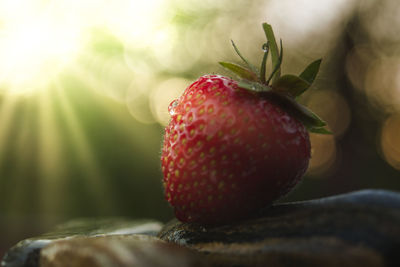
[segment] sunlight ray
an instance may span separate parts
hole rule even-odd
[[[110,123],[114,123],[118,127],[124,132],[129,134],[130,138],[126,140],[143,153],[148,153],[148,144],[149,140],[154,139],[160,139],[157,132],[146,131],[142,124],[135,121],[129,114],[126,110],[125,102],[124,105],[111,105],[108,98],[100,98],[96,98],[97,104],[101,105],[101,110],[104,110],[104,115],[110,118]],[[73,76],[77,78],[81,82],[85,84],[87,88],[93,91],[97,94],[102,91],[111,90],[105,87],[104,83],[102,82],[101,78],[97,77],[92,73],[85,68],[79,65],[70,70],[73,72]],[[137,124],[142,127],[132,127],[132,124]],[[128,114],[125,116],[121,116],[121,114]],[[154,133],[155,136],[148,136]]]
[[[10,94],[4,94],[2,97],[2,102],[0,106],[0,161],[0,168],[1,168],[3,161],[5,146],[7,145],[7,141],[11,124],[13,123],[13,117],[15,109],[15,107],[19,98],[14,95]]]
[[[114,206],[112,204],[112,199],[116,199],[110,195],[112,192],[106,184],[107,178],[102,168],[98,163],[92,150],[85,134],[73,108],[72,108],[68,98],[65,94],[64,89],[58,80],[56,80],[55,84],[58,102],[62,116],[65,120],[66,128],[68,132],[64,133],[72,139],[71,146],[73,144],[77,159],[80,165],[80,169],[84,172],[86,172],[89,184],[87,188],[95,200],[102,204],[102,209],[107,210]],[[100,201],[105,199],[108,201]]]
[[[37,165],[38,161],[37,156],[37,150],[38,144],[30,141],[37,135],[37,104],[35,100],[35,96],[25,99],[20,99],[18,111],[20,118],[17,122],[18,124],[14,131],[15,133],[12,138],[15,138],[15,145],[13,146],[11,156],[14,162],[12,170],[14,178],[12,182],[12,195],[9,199],[10,207],[18,211],[31,212],[37,210],[38,204],[36,200],[39,181],[37,174]],[[28,205],[25,203],[31,203]]]
[[[62,204],[63,194],[63,186],[65,171],[65,166],[62,164],[63,160],[63,142],[61,139],[61,133],[59,130],[55,116],[54,104],[50,93],[50,89],[40,91],[39,99],[38,100],[39,110],[38,114],[39,118],[38,126],[39,126],[38,142],[39,146],[39,169],[41,185],[40,188],[41,206],[45,211],[56,212]]]

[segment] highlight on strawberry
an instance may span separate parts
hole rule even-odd
[[[237,80],[217,75],[204,75],[187,87],[182,95],[168,106],[172,121],[166,126],[161,158],[165,196],[174,209],[176,217],[183,222],[194,222],[206,224],[217,224],[230,222],[255,216],[257,212],[288,193],[302,178],[308,167],[311,147],[308,132],[331,134],[326,128],[326,123],[310,110],[298,103],[296,99],[310,87],[318,72],[321,60],[317,60],[308,65],[300,75],[281,75],[281,65],[283,57],[282,40],[279,51],[271,25],[263,23],[263,27],[267,40],[263,47],[263,58],[259,69],[246,60],[232,41],[233,48],[243,61],[244,66],[220,61],[221,65],[238,76]],[[267,60],[271,58],[271,70],[267,72]]]

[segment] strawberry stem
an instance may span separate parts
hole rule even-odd
[[[261,64],[260,71],[253,65],[244,58],[232,40],[232,45],[237,54],[247,66],[245,67],[232,63],[224,62],[219,62],[221,66],[231,71],[241,78],[238,83],[239,87],[254,92],[262,94],[267,94],[271,97],[277,100],[282,107],[303,123],[306,128],[311,132],[322,134],[331,134],[331,132],[325,128],[326,123],[314,113],[302,105],[296,102],[296,98],[307,90],[315,79],[321,63],[320,59],[309,64],[299,76],[289,74],[281,76],[281,67],[283,56],[283,51],[282,40],[280,40],[280,47],[279,51],[271,25],[266,23],[262,24],[267,40],[267,42],[263,44],[262,48],[264,52],[263,58]],[[271,56],[272,71],[266,80],[266,71],[269,52]]]

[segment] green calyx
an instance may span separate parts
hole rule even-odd
[[[268,92],[275,96],[284,107],[289,112],[300,121],[301,121],[310,132],[324,134],[331,134],[331,132],[324,127],[328,124],[311,111],[295,100],[309,88],[315,79],[320,67],[321,59],[316,60],[307,66],[299,76],[289,74],[281,76],[281,66],[283,55],[282,40],[280,40],[280,46],[279,51],[271,25],[264,23],[262,24],[268,43],[264,43],[262,47],[264,53],[260,68],[259,70],[241,55],[239,50],[232,40],[233,48],[245,64],[245,67],[237,64],[225,62],[219,62],[220,65],[236,74],[240,79],[237,86],[258,93],[264,93]],[[272,69],[267,74],[267,63],[270,53]]]

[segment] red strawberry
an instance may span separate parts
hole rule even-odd
[[[174,207],[177,218],[185,222],[198,222],[207,224],[220,223],[246,218],[287,193],[298,183],[307,169],[310,156],[310,142],[306,127],[313,132],[328,133],[323,127],[325,123],[307,109],[295,102],[294,98],[306,90],[314,79],[319,67],[320,60],[311,63],[300,76],[288,75],[280,77],[280,64],[282,60],[282,49],[278,52],[272,30],[268,24],[263,24],[268,41],[264,46],[264,57],[259,76],[256,72],[256,68],[248,63],[233,44],[240,57],[248,64],[250,70],[231,63],[220,63],[225,67],[231,70],[243,78],[240,82],[217,75],[206,75],[201,77],[187,88],[181,97],[170,104],[171,121],[166,128],[161,160],[166,196],[169,203]],[[271,50],[273,71],[267,80],[265,76],[265,68],[269,50]]]

